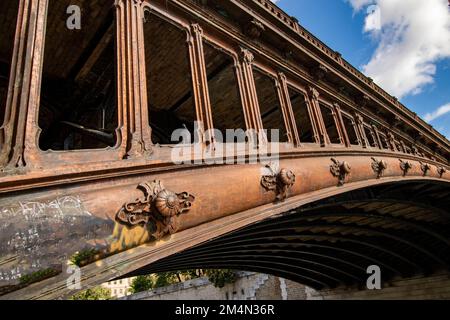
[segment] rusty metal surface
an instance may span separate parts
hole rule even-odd
[[[229,22],[212,6],[200,6],[195,0],[143,1],[117,0],[113,8],[117,59],[117,140],[115,146],[100,150],[42,151],[38,144],[40,134],[39,119],[41,79],[44,58],[45,33],[49,1],[20,0],[17,25],[4,123],[0,129],[0,286],[17,283],[21,275],[56,265],[66,265],[68,259],[80,250],[95,249],[103,259],[84,268],[87,287],[132,272],[148,264],[208,240],[322,198],[386,183],[408,181],[431,182],[447,186],[450,181],[450,143],[402,105],[355,71],[342,59],[319,42],[314,42],[297,23],[284,15],[276,16],[267,7],[278,10],[266,1],[230,1],[224,6],[229,14],[240,18]],[[263,168],[274,159],[266,158],[258,164],[210,165],[205,163],[177,165],[171,159],[172,148],[153,144],[149,124],[145,64],[143,17],[149,12],[172,23],[186,32],[192,80],[196,119],[204,125],[200,131],[214,128],[202,42],[208,41],[229,54],[233,59],[246,127],[257,131],[264,129],[253,69],[257,68],[273,78],[289,144],[278,145],[279,151],[271,157],[280,159],[279,169],[269,174]],[[64,274],[14,293],[10,297],[34,298],[52,298],[70,293],[63,286]],[[293,88],[302,95],[311,124],[314,144],[301,141],[288,88]],[[332,143],[321,110],[322,105],[331,110],[338,143]],[[284,59],[285,52],[278,47],[281,42],[291,43],[294,55],[305,60]],[[345,90],[336,89],[329,80],[331,75],[342,80]],[[138,186],[150,186],[156,180],[165,185],[156,192]],[[258,46],[248,37],[248,31],[262,42]],[[358,145],[354,145],[348,130],[354,130]],[[213,136],[201,142],[204,148],[215,140]],[[407,211],[405,207],[392,205],[392,210]],[[264,147],[266,142],[263,135],[258,147]],[[239,155],[250,159],[250,154],[245,152]],[[249,23],[257,28],[248,30]],[[440,201],[439,196],[434,196],[433,201]],[[441,198],[448,196],[443,190]]]
[[[97,263],[90,264],[82,268],[82,278],[83,288],[87,288],[110,279],[121,277],[140,269],[166,257],[204,243],[209,243],[211,239],[218,238],[243,228],[268,219],[277,225],[277,218],[284,216],[284,213],[291,212],[300,207],[316,201],[326,201],[334,196],[352,191],[358,191],[370,186],[374,187],[379,186],[384,188],[389,196],[389,186],[398,189],[400,185],[414,184],[420,187],[420,184],[443,184],[434,178],[424,178],[406,177],[403,182],[399,182],[394,178],[377,179],[371,183],[361,182],[350,183],[338,188],[336,186],[288,198],[283,202],[276,205],[272,203],[254,208],[209,222],[209,223],[190,228],[158,241],[148,243],[101,260]],[[66,285],[67,275],[63,274],[59,276],[42,282],[3,297],[9,299],[51,299],[70,296],[74,291],[68,289]],[[244,237],[248,242],[253,239],[261,245],[271,245],[266,241],[260,242],[257,237]],[[428,214],[433,216],[440,213],[434,209],[429,209]],[[413,202],[406,206],[411,210],[416,210]],[[448,213],[446,212],[444,221],[448,221]],[[350,202],[346,198],[344,204]],[[366,252],[370,260],[371,254]],[[364,203],[364,198],[359,201]],[[340,239],[345,241],[345,236]],[[275,246],[277,241],[272,241]],[[358,241],[358,237],[353,240]],[[345,213],[341,218],[345,217]]]
[[[20,272],[21,274],[57,264],[63,264],[77,251],[91,247],[102,252],[105,256],[126,250],[145,243],[157,243],[158,235],[144,225],[131,226],[120,222],[116,216],[126,204],[145,195],[136,187],[140,184],[157,179],[163,182],[168,189],[178,193],[185,191],[196,196],[188,213],[177,216],[177,224],[180,231],[208,225],[211,221],[266,205],[280,206],[278,194],[267,190],[260,184],[265,171],[261,164],[254,165],[226,166],[212,168],[208,167],[172,172],[123,177],[90,183],[76,184],[35,193],[21,192],[0,201],[0,223],[3,227],[0,238],[2,244],[2,261],[10,261],[0,266],[2,274],[10,278]],[[295,183],[285,191],[285,197],[289,198],[303,195],[313,200],[313,195],[321,190],[329,190],[334,194],[343,192],[341,180],[329,171],[334,164],[331,157],[323,157],[283,160],[279,166],[283,168],[289,168],[295,175]],[[387,167],[382,178],[372,168],[373,159],[369,157],[347,156],[338,159],[351,164],[352,171],[344,177],[343,186],[368,186],[388,181],[406,179],[431,179],[448,182],[450,177],[448,173],[441,178],[437,168],[432,168],[428,176],[424,177],[418,161],[413,162],[413,167],[404,178],[399,159],[394,157],[383,157]],[[173,239],[169,237],[163,241],[170,243]]]

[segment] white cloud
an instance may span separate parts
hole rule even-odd
[[[448,103],[438,108],[434,111],[430,113],[428,113],[424,116],[424,120],[428,122],[430,122],[450,112],[450,103]]]
[[[355,11],[359,11],[361,9],[366,6],[374,3],[374,0],[348,0],[348,1],[352,6],[355,10]]]
[[[365,20],[364,31],[367,32],[374,32],[379,31],[382,29],[381,22],[381,11],[379,6],[375,5],[372,5],[367,8],[367,15]]]
[[[433,83],[436,70],[436,64],[438,60],[450,57],[450,13],[447,0],[347,0],[356,11],[364,8],[368,9],[364,31],[369,32],[378,43],[377,48],[367,65],[363,66],[363,71],[377,83],[390,93],[400,98],[407,95],[420,93],[424,86]],[[374,10],[373,4],[377,6],[378,10]]]

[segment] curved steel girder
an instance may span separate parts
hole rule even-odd
[[[411,188],[411,185],[416,186],[416,187],[422,185],[420,188],[416,188],[421,191],[411,196],[417,199],[423,191],[424,187],[431,186],[435,188],[438,185],[448,188],[449,184],[446,180],[446,182],[442,181],[433,181],[432,183],[427,181],[399,181],[398,183],[394,183],[390,184],[384,186],[384,189],[380,189],[379,192],[380,195],[387,194],[391,194],[391,192],[397,193],[401,193],[402,189]]]
[[[237,231],[232,235],[238,235],[241,233],[256,230],[266,229],[270,228],[275,224],[278,226],[286,224],[292,225],[295,222],[314,218],[331,217],[348,217],[352,216],[370,218],[382,220],[387,220],[401,224],[407,225],[431,236],[445,243],[450,248],[450,239],[439,233],[435,230],[426,227],[418,223],[404,219],[387,215],[380,215],[371,213],[351,212],[352,211],[337,212],[334,208],[332,212],[321,212],[293,213],[289,216],[284,216],[276,220],[271,220],[258,224],[253,225]],[[310,211],[309,209],[304,211]]]
[[[412,195],[411,196],[417,199],[419,199],[425,195],[429,195],[430,193],[437,192],[437,191],[442,192],[442,190],[436,190],[436,185],[432,184],[428,184],[421,188],[415,193]]]
[[[364,273],[366,272],[366,269],[362,267],[349,262],[329,255],[321,254],[314,252],[298,250],[280,249],[271,248],[269,249],[251,249],[243,250],[240,248],[236,250],[226,251],[221,251],[197,253],[193,254],[182,253],[178,256],[174,256],[167,258],[167,261],[180,261],[194,258],[191,256],[195,255],[195,259],[203,257],[210,257],[218,255],[224,255],[235,254],[239,256],[242,255],[248,255],[246,256],[265,254],[286,254],[288,258],[292,258],[296,255],[312,256],[312,257],[326,260],[330,260],[330,264],[336,262],[350,267]],[[348,275],[350,277],[354,276],[344,271],[328,265],[325,265],[325,267],[330,268]],[[158,265],[159,262],[163,263],[166,259],[162,259],[154,263],[154,265]],[[231,247],[226,249],[232,249]]]
[[[447,266],[447,263],[440,258],[436,255],[430,252],[426,249],[420,245],[416,244],[411,241],[397,235],[393,235],[389,233],[381,231],[371,227],[364,226],[364,227],[353,224],[333,224],[327,223],[323,225],[318,225],[312,224],[307,227],[322,227],[343,228],[355,229],[357,230],[366,231],[375,235],[378,235],[382,237],[389,238],[396,241],[401,242],[418,251],[426,255],[434,260],[443,266]],[[300,227],[302,228],[305,226],[303,225]]]
[[[387,249],[381,248],[374,244],[363,241],[350,239],[347,237],[341,236],[319,235],[318,234],[311,236],[310,234],[304,235],[297,234],[294,236],[290,236],[290,238],[298,239],[315,237],[317,239],[322,239],[330,241],[338,241],[354,243],[367,248],[375,249],[396,258],[400,260],[414,270],[417,271],[424,272],[422,267],[395,253]],[[294,243],[285,239],[281,236],[269,236],[265,237],[251,238],[245,237],[232,242],[218,243],[217,239],[207,244],[209,248],[214,248],[231,247],[231,245],[242,246],[246,244],[259,245],[262,243],[270,243],[275,239],[279,239],[286,240],[286,244],[295,245],[301,244],[298,242]],[[375,262],[380,266],[384,266],[393,272],[400,275],[411,274],[403,272],[395,267],[389,266],[389,265],[374,258],[365,256],[353,250],[343,249],[336,247],[334,248],[338,250],[345,250],[356,255],[360,255],[360,256]],[[256,241],[256,243],[250,243]]]
[[[226,253],[224,252],[218,255],[209,255],[197,256],[195,260],[197,263],[202,262],[213,260],[217,258],[223,259],[224,258],[239,258],[243,257],[250,258],[255,258],[254,261],[259,261],[256,259],[262,258],[266,259],[284,261],[289,260],[295,262],[297,261],[306,265],[311,264],[340,274],[346,277],[358,281],[362,281],[366,279],[362,278],[359,278],[347,272],[332,266],[321,263],[313,260],[307,259],[303,259],[295,257],[289,256],[272,255],[268,255],[267,252],[263,253],[259,253],[249,252],[244,255],[234,252],[230,252]],[[187,264],[192,260],[184,257],[179,259],[171,259],[167,261],[159,263],[158,262],[154,264],[155,267],[168,266],[175,266],[179,264]],[[348,283],[341,280],[342,283]]]
[[[382,237],[389,238],[393,240],[401,242],[418,251],[426,255],[442,265],[447,266],[447,263],[435,255],[431,253],[419,245],[414,244],[414,243],[399,236],[393,235],[389,233],[377,230],[377,229],[369,227],[364,227],[356,225],[350,224],[334,224],[327,223],[323,224],[310,224],[307,226],[311,228],[320,227],[345,228],[349,228],[368,232]],[[246,233],[245,234],[246,237],[268,233],[287,231],[294,230],[297,228],[303,228],[306,226],[304,224],[298,227],[295,226],[283,228],[276,228],[269,230]],[[239,237],[233,234],[226,237],[226,241],[232,239]],[[409,261],[398,254],[395,254],[405,261]],[[243,234],[241,229],[241,233]]]
[[[255,236],[264,236],[260,239],[269,240],[279,238],[295,238],[302,237],[319,238],[327,240],[343,241],[355,243],[378,250],[397,258],[398,259],[411,266],[415,269],[424,270],[424,268],[413,262],[400,254],[393,251],[387,248],[381,247],[380,245],[365,241],[357,238],[358,237],[352,238],[348,236],[329,235],[311,234],[304,234],[296,233],[294,237],[291,233],[291,235],[271,235],[270,232],[274,232],[274,230],[269,230],[269,231],[250,233],[243,234],[243,235],[238,237],[234,236],[227,236],[212,241],[219,244],[224,242],[229,243],[229,241],[235,239],[239,239],[242,237],[253,240]],[[296,228],[294,227],[284,229],[287,231],[292,231]],[[282,229],[277,231],[283,231]]]
[[[305,210],[306,213],[302,212],[296,213],[298,214],[292,213],[292,217],[284,217],[279,219],[282,220],[276,223],[277,226],[288,224],[290,225],[294,223],[299,221],[306,220],[314,218],[333,217],[357,217],[370,218],[382,220],[388,220],[392,222],[396,222],[400,224],[407,225],[413,228],[429,235],[443,242],[450,248],[450,239],[430,228],[428,228],[418,223],[404,219],[387,215],[381,215],[372,213],[354,212],[346,210],[341,212],[333,208],[333,212],[308,212],[311,210]],[[253,230],[257,230],[271,227],[273,225],[271,224],[257,226],[255,225],[247,227],[246,231]],[[241,230],[236,233],[242,232],[244,230]]]
[[[182,269],[200,269],[223,268],[239,270],[243,269],[247,271],[260,272],[277,276],[306,285],[314,289],[319,290],[332,287],[332,285],[310,277],[289,271],[270,267],[264,267],[252,264],[253,263],[241,264],[243,263],[236,264],[225,261],[223,262],[212,262],[207,264],[197,265],[193,263],[188,266],[182,266]],[[154,268],[149,268],[141,269],[123,276],[128,277],[145,274],[160,273],[162,272],[177,271],[181,268]]]
[[[174,271],[182,269],[187,269],[206,268],[212,265],[215,265],[220,268],[233,266],[238,270],[242,269],[242,267],[252,266],[256,268],[262,268],[267,270],[271,270],[273,275],[279,276],[283,273],[292,275],[298,278],[304,278],[319,284],[321,286],[330,288],[343,283],[341,280],[335,278],[317,271],[311,270],[295,265],[291,265],[282,263],[272,262],[257,261],[241,259],[232,259],[222,260],[218,259],[202,262],[199,265],[194,262],[183,265],[171,266],[165,268],[152,269],[151,273],[157,273],[153,270],[161,271],[159,270],[169,270]],[[304,273],[316,274],[312,276]],[[245,270],[252,271],[249,268]]]
[[[319,277],[327,279],[332,281],[338,284],[343,284],[346,282],[341,279],[319,270],[315,267],[309,266],[305,266],[305,264],[297,259],[294,264],[288,263],[283,260],[279,261],[276,257],[266,256],[267,259],[258,260],[245,257],[232,256],[227,256],[212,258],[199,259],[194,262],[202,264],[204,263],[221,261],[238,262],[253,263],[260,266],[268,265],[272,266],[274,265],[290,269],[296,269],[300,270],[302,274],[308,273],[317,275],[314,277]],[[192,263],[188,261],[184,264],[168,264],[163,266],[168,266],[176,268],[180,265],[189,265]]]
[[[442,208],[431,205],[420,203],[413,201],[391,198],[378,198],[375,197],[371,198],[365,198],[358,200],[346,200],[338,201],[330,203],[320,203],[320,202],[316,205],[312,204],[299,209],[303,212],[326,208],[338,206],[342,206],[350,204],[367,203],[376,203],[399,204],[404,204],[410,207],[425,209],[437,214],[450,220],[450,212],[449,212]]]
[[[424,225],[411,221],[387,215],[383,216],[378,215],[373,213],[343,212],[335,212],[333,213],[315,213],[312,215],[329,216],[343,216],[347,217],[352,216],[365,217],[372,218],[376,218],[384,220],[388,220],[392,222],[397,222],[401,224],[407,225],[417,230],[427,234],[432,237],[446,244],[450,248],[450,239],[444,235],[437,231],[432,228],[425,227]]]
[[[366,265],[376,264],[396,275],[401,275],[402,273],[395,268],[373,258],[365,255],[359,252],[352,251],[338,247],[315,244],[303,243],[297,243],[293,244],[276,242],[276,243],[267,244],[273,246],[263,250],[263,245],[259,244],[239,244],[235,246],[227,246],[211,249],[207,246],[199,246],[192,248],[162,259],[154,263],[155,264],[161,261],[169,260],[173,260],[179,257],[194,259],[199,256],[205,254],[220,254],[224,252],[223,250],[232,250],[236,247],[235,251],[250,252],[260,251],[261,252],[285,252],[294,254],[298,253],[307,254],[312,254],[345,264],[346,264],[365,273],[366,269],[349,261],[338,258],[334,256],[309,251],[290,249],[282,249],[279,247],[302,247],[324,249],[346,254],[367,260],[369,263]],[[247,248],[246,250],[242,250],[242,248]]]

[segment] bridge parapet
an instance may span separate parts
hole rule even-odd
[[[7,26],[12,43],[2,42],[2,52],[9,48],[13,55],[0,60],[10,61],[9,85],[1,84],[0,94],[7,91],[4,122],[0,129],[0,256],[0,282],[14,283],[21,274],[63,263],[78,251],[87,249],[103,260],[143,244],[155,245],[176,240],[179,234],[212,222],[245,213],[250,220],[271,217],[270,209],[258,217],[258,209],[284,207],[294,197],[304,204],[319,198],[354,189],[396,181],[424,181],[447,185],[449,178],[450,143],[326,46],[272,4],[264,0],[244,1],[207,1],[156,0],[152,1],[116,0],[114,6],[107,0],[80,1],[93,10],[86,10],[89,32],[80,31],[76,37],[57,23],[64,20],[55,0],[20,0],[18,7],[0,2],[0,18],[17,16],[17,26]],[[221,143],[219,137],[227,128],[256,133],[251,139]],[[183,127],[195,143],[178,144],[172,140],[172,132]],[[174,162],[174,153],[187,147],[188,162]],[[221,148],[237,150],[229,164]],[[272,161],[279,161],[279,168],[268,173],[263,169]],[[269,129],[279,130],[279,139],[272,139]],[[271,20],[261,13],[261,6],[271,14]],[[124,275],[114,269],[107,277]],[[274,24],[273,17],[283,22],[284,28]]]
[[[365,75],[360,71],[345,60],[340,53],[330,48],[301,25],[295,17],[291,17],[281,10],[271,0],[253,0],[253,2],[266,10],[274,17],[290,28],[300,37],[314,48],[320,51],[320,55],[326,56],[333,64],[337,65],[347,72],[358,81],[362,88],[368,88],[381,96],[390,107],[392,112],[400,111],[406,114],[410,121],[416,121],[419,123],[422,130],[430,131],[433,135],[438,136],[441,141],[445,141],[447,139],[443,135],[427,123],[421,119],[413,112],[405,106],[395,97],[388,93],[379,86],[370,78]],[[317,60],[322,60],[319,56]]]
[[[26,172],[37,172],[46,168],[67,167],[65,163],[71,163],[81,170],[98,161],[109,162],[124,159],[136,158],[167,161],[163,156],[166,145],[157,143],[162,123],[158,123],[160,111],[148,110],[148,103],[152,96],[146,84],[147,74],[131,72],[137,68],[141,70],[153,68],[147,63],[150,57],[144,46],[144,31],[150,23],[140,23],[149,14],[177,25],[183,38],[188,38],[189,74],[193,83],[200,83],[193,92],[195,115],[189,115],[190,126],[195,120],[199,125],[198,134],[206,146],[212,141],[203,134],[217,127],[237,128],[235,123],[228,123],[223,119],[232,119],[242,112],[245,121],[238,125],[244,130],[280,129],[290,143],[302,149],[309,143],[316,143],[323,147],[328,145],[380,149],[418,155],[445,163],[449,161],[450,143],[414,114],[405,108],[394,98],[388,98],[397,108],[390,108],[353,81],[352,88],[345,85],[335,89],[328,80],[344,75],[319,55],[314,55],[311,49],[281,30],[273,36],[291,41],[294,56],[301,51],[307,52],[304,62],[291,58],[282,60],[279,53],[273,49],[273,39],[264,35],[275,31],[276,26],[270,24],[265,32],[257,32],[264,46],[256,46],[249,37],[233,28],[223,29],[229,22],[219,19],[212,19],[210,14],[217,15],[218,9],[172,0],[174,13],[168,13],[159,1],[134,4],[119,0],[115,9],[117,18],[105,15],[108,27],[105,37],[91,48],[93,54],[83,69],[79,71],[79,86],[92,86],[89,82],[83,82],[88,71],[114,33],[120,35],[124,42],[118,42],[116,48],[121,66],[109,84],[116,82],[118,103],[113,105],[114,96],[109,97],[107,108],[111,112],[108,132],[101,128],[95,129],[75,123],[76,119],[40,126],[58,117],[40,98],[52,92],[23,91],[30,87],[41,88],[41,74],[46,72],[45,65],[46,59],[28,59],[25,54],[29,48],[35,56],[42,56],[45,42],[51,43],[54,30],[50,29],[45,38],[45,19],[32,20],[28,15],[20,19],[17,33],[29,31],[31,38],[17,38],[13,59],[19,71],[11,74],[8,105],[0,136],[0,163],[3,176]],[[218,62],[208,60],[214,50],[226,53],[234,66],[238,93],[232,102],[217,101],[218,87],[213,77],[223,76],[224,70],[209,71]],[[249,20],[254,13],[239,1],[231,1],[236,5],[225,7],[228,15],[245,12]],[[272,4],[254,1],[289,25],[296,25]],[[135,28],[130,29],[120,22],[127,10],[136,13]],[[298,32],[334,57],[333,52],[300,28]],[[69,132],[69,136],[57,137],[62,141],[52,141],[52,130],[56,127],[64,126],[60,133]],[[34,6],[29,2],[22,0],[35,13],[43,12],[49,0],[42,0],[41,6]],[[72,147],[74,134],[80,140],[94,137],[95,142],[81,142],[79,146]],[[264,96],[264,92],[272,90],[267,82],[272,80],[277,92],[275,96]],[[279,104],[280,110],[266,110],[270,98]],[[188,18],[193,12],[198,15],[199,23],[192,24]],[[108,88],[94,88],[90,95],[98,96],[97,90],[113,92]],[[128,53],[127,40],[134,44],[141,43]],[[95,119],[106,125],[106,109],[101,112],[103,119]],[[268,19],[259,15],[252,17],[268,24]],[[162,101],[170,94],[160,87]],[[275,125],[277,113],[283,115],[282,121]],[[247,18],[236,18],[237,22],[244,25]],[[337,64],[352,68],[339,58]],[[224,86],[225,94],[232,95],[231,89]],[[367,80],[371,87],[380,92],[371,80]],[[107,141],[108,147],[101,150],[102,141]],[[159,50],[171,50],[162,43]],[[158,75],[158,81],[168,76],[162,73]],[[170,133],[163,132],[164,138],[170,140]],[[330,140],[334,130],[338,136]],[[216,109],[217,102],[225,106]],[[181,112],[173,118],[185,116]],[[326,113],[332,113],[331,121]],[[74,96],[72,104],[79,98]],[[179,108],[172,106],[170,111]]]

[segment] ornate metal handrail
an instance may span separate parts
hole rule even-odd
[[[388,101],[398,109],[405,113],[429,131],[441,138],[445,139],[445,136],[436,130],[404,105],[395,97],[391,95],[379,86],[369,77],[368,77],[344,59],[339,52],[333,50],[301,25],[295,17],[292,17],[287,14],[270,0],[253,0],[253,1],[295,32],[306,41],[342,67]]]

